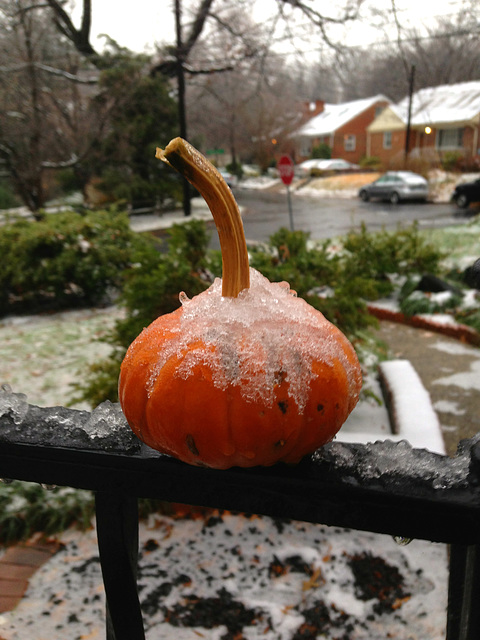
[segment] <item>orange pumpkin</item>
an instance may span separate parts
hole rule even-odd
[[[272,283],[248,266],[248,257],[240,214],[230,190],[214,167],[189,144],[177,137],[163,150],[157,150],[157,156],[181,171],[202,194],[210,206],[219,234],[223,260],[223,275],[211,287],[191,300],[181,293],[182,308],[160,317],[144,330],[130,346],[122,364],[119,382],[119,397],[126,419],[137,436],[151,447],[191,464],[223,469],[235,466],[273,465],[277,462],[295,463],[333,438],[356,404],[361,386],[360,367],[354,349],[346,337],[319,312],[295,295],[286,283]]]

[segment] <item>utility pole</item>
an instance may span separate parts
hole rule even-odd
[[[180,135],[183,139],[187,139],[186,113],[185,106],[185,85],[184,62],[184,56],[182,36],[181,17],[181,0],[175,0],[176,43],[176,59],[178,91],[178,110],[180,130]],[[191,216],[190,186],[188,181],[182,177],[183,191],[183,208],[185,216]]]
[[[404,164],[406,168],[408,157],[409,148],[411,129],[411,123],[412,101],[414,89],[415,65],[413,64],[410,69],[409,86],[409,92],[408,113],[406,135],[405,141]]]

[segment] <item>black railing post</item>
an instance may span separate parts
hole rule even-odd
[[[450,550],[450,566],[447,623],[447,640],[478,640],[480,636],[480,545],[469,545],[453,544]]]
[[[137,498],[120,493],[101,491],[96,493],[96,513],[98,544],[107,604],[107,640],[145,640],[142,616],[138,597],[137,584],[138,536],[138,505]]]

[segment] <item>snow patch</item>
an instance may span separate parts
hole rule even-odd
[[[405,360],[394,360],[383,362],[379,366],[379,372],[390,395],[392,407],[391,412],[394,416],[399,435],[414,447],[423,448],[427,442],[428,451],[445,454],[445,447],[441,433],[440,423],[432,405],[430,396],[417,373],[409,361]]]

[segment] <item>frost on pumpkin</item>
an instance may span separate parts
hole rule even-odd
[[[320,313],[315,311],[292,291],[287,283],[272,283],[254,269],[250,269],[251,287],[244,290],[235,298],[222,296],[222,279],[217,279],[209,289],[190,300],[181,293],[182,313],[181,320],[174,337],[164,344],[153,367],[148,386],[150,394],[161,370],[172,357],[179,357],[179,364],[174,374],[187,380],[198,365],[205,366],[211,371],[213,385],[221,389],[238,384],[246,401],[255,402],[259,401],[269,408],[275,400],[275,388],[285,380],[288,384],[288,397],[277,404],[284,415],[288,409],[290,399],[294,400],[300,412],[304,409],[308,396],[309,383],[317,376],[311,364],[319,362],[331,367],[339,360],[350,382],[350,392],[353,397],[358,395],[355,369],[345,352],[345,344],[339,344],[337,335],[332,335],[332,326]],[[200,348],[192,348],[197,343]]]

